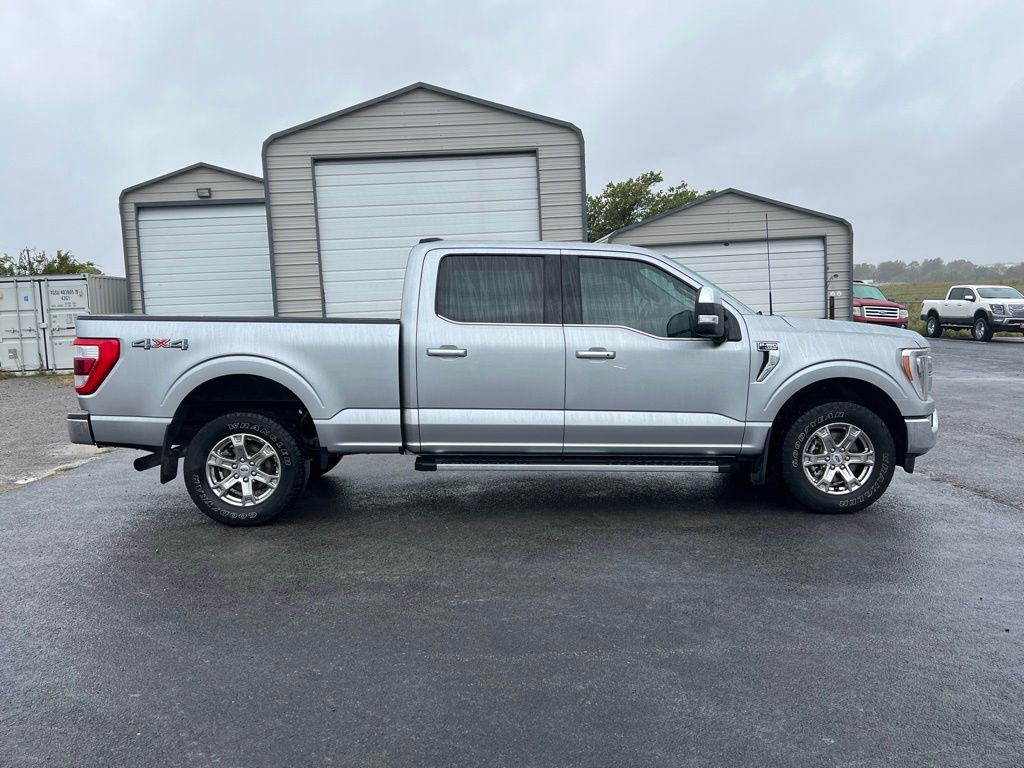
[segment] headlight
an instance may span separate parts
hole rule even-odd
[[[898,314],[898,319],[908,319],[909,315],[908,310],[901,308]]]
[[[862,315],[862,308],[859,306],[854,306],[852,309],[852,316],[857,317],[863,316]]]
[[[1003,304],[995,303],[990,303],[990,308],[993,314],[998,315],[1005,315],[1005,308]]]
[[[932,361],[929,349],[901,349],[901,366],[905,376],[922,399],[927,399],[930,393],[931,387]]]

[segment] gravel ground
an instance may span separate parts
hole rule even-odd
[[[106,451],[69,443],[65,420],[65,415],[79,410],[70,376],[31,376],[0,379],[0,469],[0,493],[52,473],[56,470],[77,465]]]

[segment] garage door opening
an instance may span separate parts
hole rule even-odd
[[[675,245],[652,248],[706,277],[755,310],[769,313],[768,251],[765,241]],[[770,240],[772,301],[774,314],[814,318],[827,318],[827,306],[825,276],[825,242],[820,238]]]
[[[138,212],[138,231],[144,311],[149,314],[224,316],[270,316],[274,314],[265,208],[263,204],[217,204],[217,205],[140,208]]]
[[[541,235],[538,193],[537,159],[534,153],[366,160],[317,161],[314,168],[317,218],[326,314],[330,317],[363,316],[398,317],[408,250],[423,237],[436,236],[448,239],[539,240]]]

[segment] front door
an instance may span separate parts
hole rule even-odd
[[[660,263],[635,254],[591,256],[583,253],[564,256],[566,401],[564,452],[570,454],[588,453],[717,456],[738,455],[742,444],[749,380],[748,340],[717,343],[693,336],[696,289]]]
[[[416,336],[416,370],[421,453],[462,454],[561,453],[564,415],[565,349],[561,320],[559,255],[524,251],[495,253],[429,252],[425,258]]]

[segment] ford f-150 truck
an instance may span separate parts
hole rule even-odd
[[[98,316],[79,318],[75,346],[75,384],[83,411],[67,417],[72,442],[143,449],[135,469],[159,468],[162,483],[174,479],[183,458],[185,486],[199,509],[217,521],[238,525],[264,524],[286,510],[311,478],[326,472],[345,454],[412,453],[418,470],[482,470],[748,472],[757,485],[778,478],[809,509],[829,512],[856,511],[872,503],[885,491],[897,465],[908,471],[935,443],[938,421],[930,391],[931,359],[927,340],[908,331],[841,322],[760,315],[669,258],[648,250],[617,245],[424,241],[410,250],[400,320]]]
[[[919,317],[926,322],[926,334],[933,338],[939,337],[945,328],[970,329],[973,337],[976,341],[989,342],[996,331],[1024,331],[1024,296],[1015,288],[1007,286],[971,285],[958,285],[950,288],[945,300],[923,300]]]

